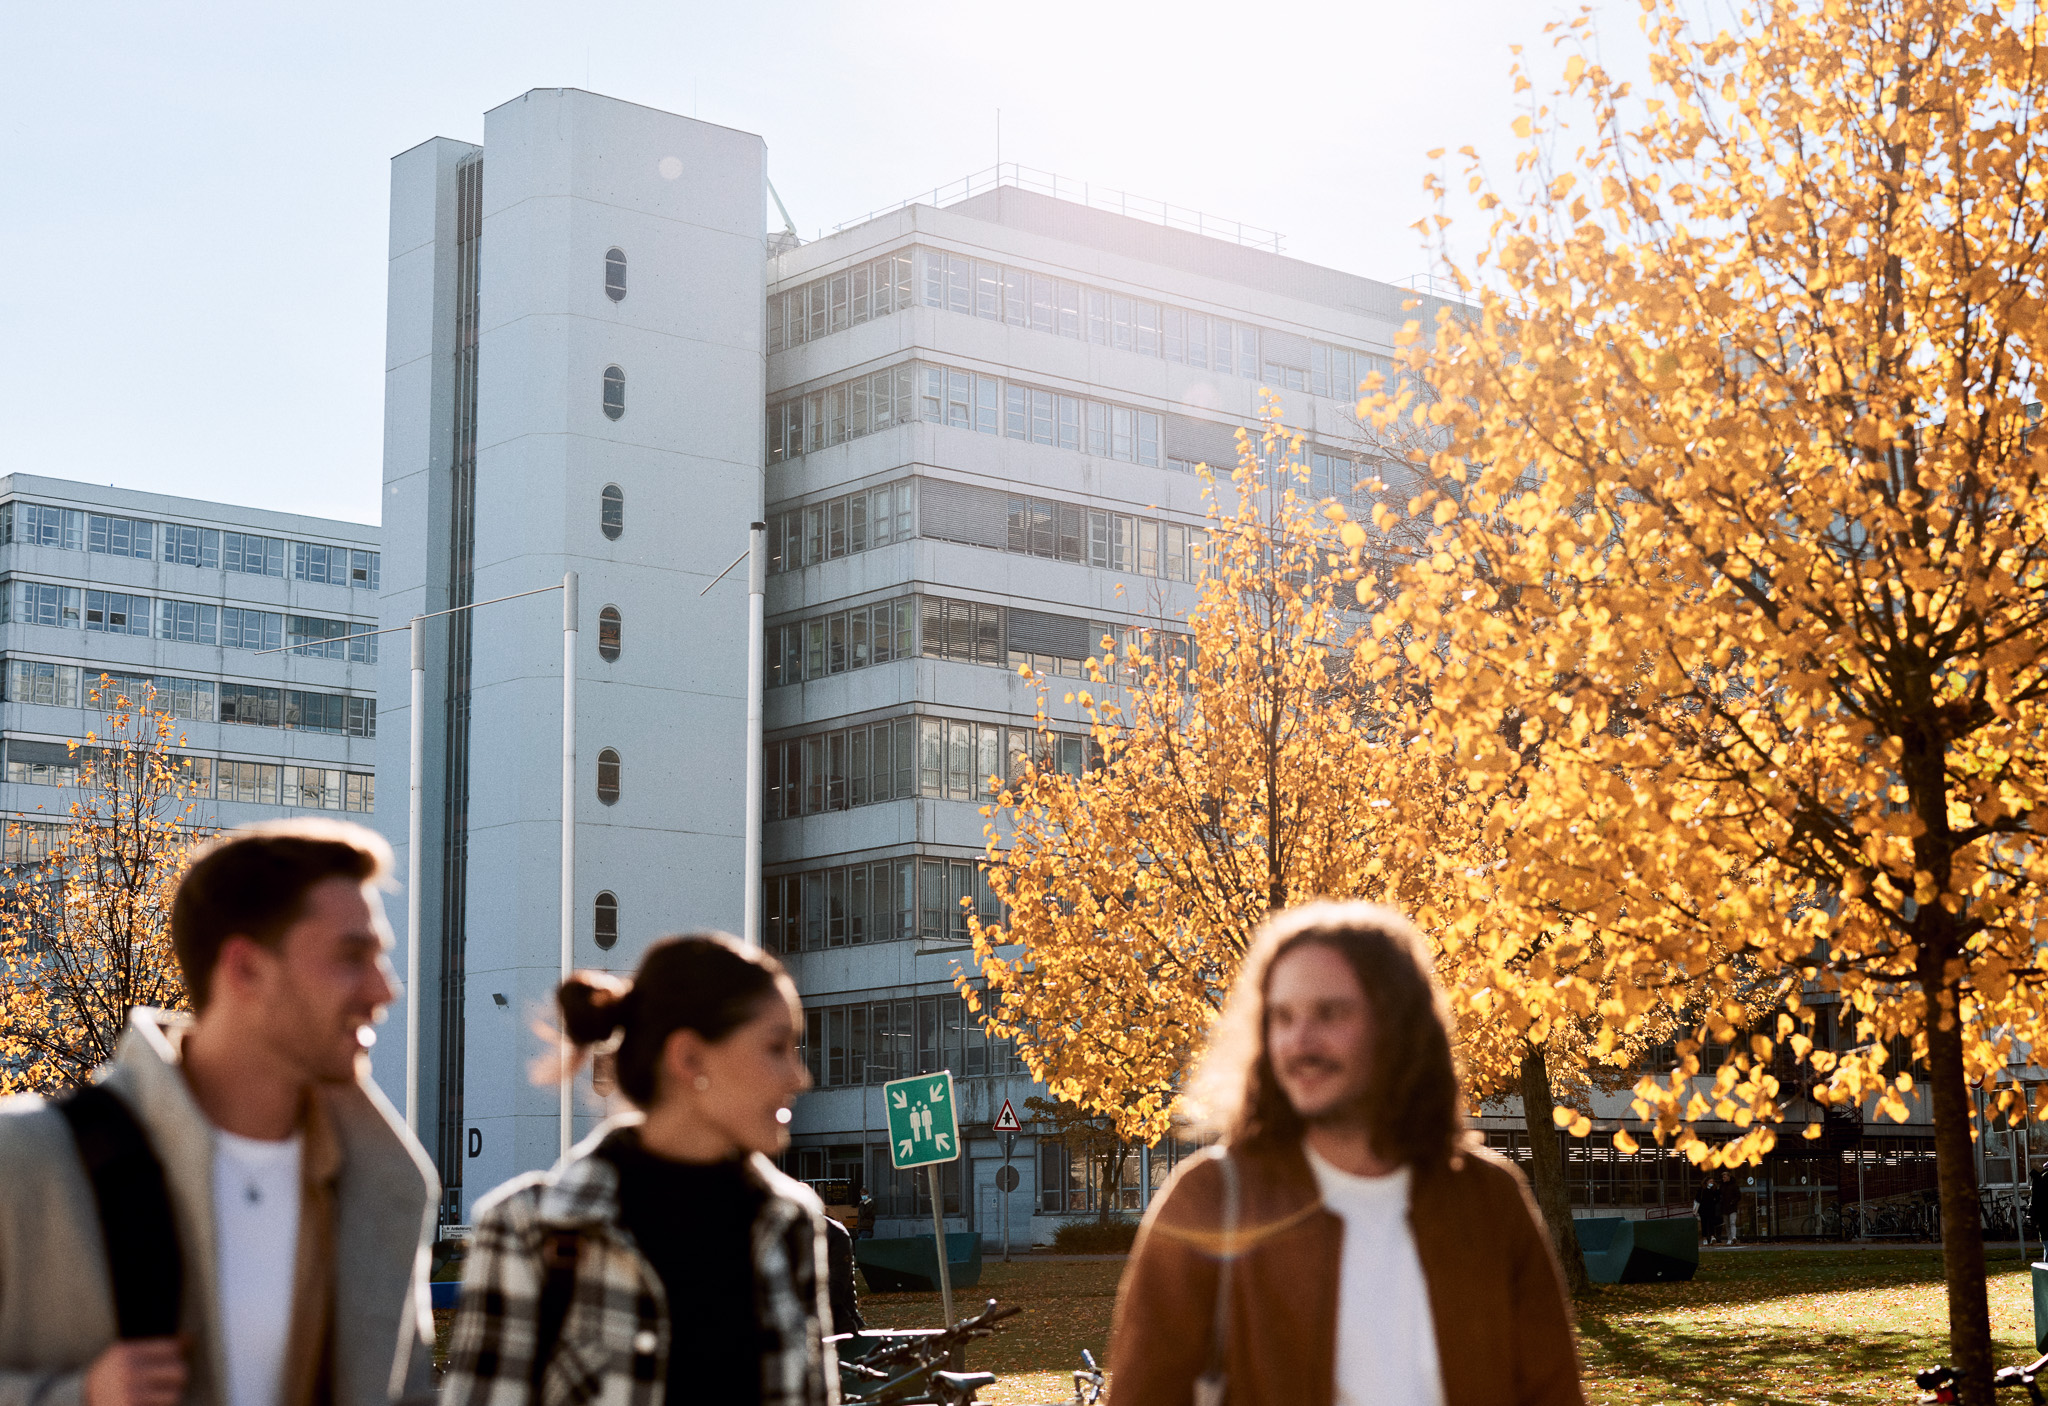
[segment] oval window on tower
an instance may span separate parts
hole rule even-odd
[[[615,247],[608,250],[605,259],[605,292],[610,299],[616,302],[622,300],[626,291],[626,257],[621,249]]]
[[[615,895],[607,891],[597,894],[594,904],[594,941],[599,948],[609,950],[615,945],[618,937],[618,902]]]
[[[621,791],[621,761],[618,751],[608,748],[599,752],[597,760],[597,798],[606,805],[614,804],[619,798]]]
[[[625,374],[620,366],[613,365],[607,367],[603,375],[602,405],[606,416],[616,421],[622,417],[625,407]]]
[[[620,656],[622,639],[622,615],[616,607],[607,605],[600,612],[598,619],[598,651],[602,659],[608,662],[614,661]]]
[[[602,489],[600,523],[603,534],[607,539],[616,540],[621,536],[623,528],[623,493],[619,486],[612,484]]]

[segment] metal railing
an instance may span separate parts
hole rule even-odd
[[[1107,187],[1098,187],[1014,163],[1002,163],[831,227],[834,234],[910,206],[923,204],[942,208],[1005,186],[1028,190],[1095,209],[1277,253],[1282,252],[1283,235],[1278,232]]]

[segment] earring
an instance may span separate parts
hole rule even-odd
[[[694,1087],[700,1092],[709,1090],[711,1082],[708,1076],[700,1074],[694,1078]]]

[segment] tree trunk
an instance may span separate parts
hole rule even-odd
[[[1958,1376],[1959,1400],[1966,1406],[1991,1406],[1993,1363],[1980,1202],[1971,1132],[1972,1110],[1964,1072],[1962,1028],[1956,1009],[1958,991],[1943,980],[1940,962],[1923,972],[1922,986],[1926,1002],[1925,1024],[1942,1222],[1943,1256],[1950,1326],[1950,1364]]]
[[[1573,1225],[1563,1156],[1552,1115],[1554,1104],[1546,1057],[1543,1047],[1526,1041],[1521,1067],[1521,1095],[1532,1156],[1530,1165],[1534,1194],[1565,1277],[1567,1288],[1575,1298],[1593,1291]]]

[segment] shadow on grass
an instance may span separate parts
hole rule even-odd
[[[1678,1283],[1601,1286],[1578,1306],[1582,1314],[1627,1312],[1657,1307],[1728,1308],[1802,1294],[1938,1286],[1945,1280],[1940,1246],[1841,1251],[1788,1249],[1705,1256],[1694,1280]],[[2024,1272],[2025,1260],[2009,1252],[1987,1259],[1989,1276]]]
[[[1734,1338],[1716,1323],[1687,1329],[1661,1320],[1582,1322],[1581,1340],[1596,1401],[1600,1382],[1655,1383],[1659,1396],[1732,1403],[1808,1403],[1914,1399],[1913,1373],[1940,1360],[1926,1334],[1905,1330],[1812,1335],[1789,1327],[1781,1332],[1746,1331]]]

